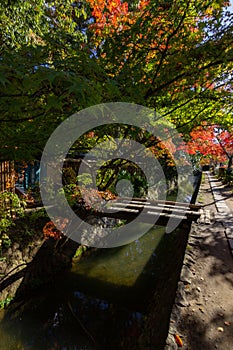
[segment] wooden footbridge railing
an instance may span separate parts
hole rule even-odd
[[[201,205],[198,205],[186,203],[169,201],[149,200],[141,198],[136,198],[130,199],[126,197],[119,197],[112,201],[107,202],[104,208],[100,211],[95,212],[95,216],[100,217],[105,217],[125,220],[130,221],[134,220],[140,214],[140,221],[146,223],[152,223],[156,221],[156,225],[160,225],[165,226],[171,218],[175,221],[179,221],[180,223],[196,221],[200,217],[201,213]]]

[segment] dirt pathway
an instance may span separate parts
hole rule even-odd
[[[177,349],[178,347],[175,341],[175,335],[179,335],[183,343],[182,349],[191,350],[208,350],[212,349],[227,350],[233,350],[233,257],[230,250],[225,233],[224,220],[229,220],[233,214],[233,196],[230,188],[226,188],[213,178],[215,188],[218,196],[223,195],[225,203],[231,211],[226,214],[217,212],[209,181],[207,174],[204,174],[204,180],[201,187],[198,199],[200,203],[205,205],[205,209],[210,211],[212,219],[210,224],[203,224],[193,225],[184,261],[184,266],[182,271],[177,293],[176,304],[173,309],[168,340],[167,350]]]

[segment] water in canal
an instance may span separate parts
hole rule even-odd
[[[16,307],[10,318],[4,316],[4,312],[1,313],[0,336],[1,341],[0,350],[14,350],[18,349],[33,350],[57,349],[61,350],[122,349],[134,349],[133,345],[135,340],[139,337],[151,296],[159,286],[156,282],[161,275],[171,253],[169,246],[172,246],[173,237],[177,232],[170,235],[165,235],[163,227],[156,226],[133,243],[120,247],[108,249],[99,249],[75,263],[70,271],[62,274],[55,280],[27,300],[25,305]]]

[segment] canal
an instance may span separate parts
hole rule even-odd
[[[15,303],[7,310],[1,312],[0,335],[1,342],[0,350],[23,349],[27,350],[58,349],[64,350],[119,349],[162,349],[165,341],[171,308],[174,300],[177,281],[181,266],[189,228],[179,228],[169,235],[165,233],[165,227],[156,226],[139,239],[125,246],[107,249],[97,249],[83,256],[79,261],[73,260],[72,268],[62,273],[25,300]]]

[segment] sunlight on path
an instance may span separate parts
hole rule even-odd
[[[233,214],[231,210],[226,203],[220,191],[219,186],[220,185],[219,181],[217,181],[215,177],[208,172],[207,174],[214,199],[216,208],[218,212],[219,213],[215,216],[216,220],[217,221],[221,222],[224,227],[226,236],[232,256],[233,256]]]

